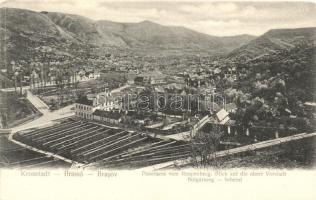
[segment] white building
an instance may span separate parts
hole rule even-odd
[[[120,109],[120,105],[118,100],[112,96],[109,92],[105,92],[95,95],[89,95],[79,98],[76,102],[75,108],[75,112],[76,116],[88,119],[93,119],[92,113],[96,110],[100,110],[109,111],[116,109]]]
[[[93,119],[92,114],[95,110],[97,106],[96,100],[94,99],[92,100],[87,98],[89,97],[85,96],[80,98],[76,101],[75,110],[75,114],[76,116],[88,119]]]

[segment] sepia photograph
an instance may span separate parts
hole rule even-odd
[[[16,173],[20,178],[57,177],[104,177],[108,179],[140,170],[140,177],[163,177],[167,176],[185,177],[185,183],[242,183],[244,177],[287,177],[289,171],[308,171],[315,176],[316,154],[316,3],[306,1],[150,1],[62,0],[0,0],[0,192],[6,190],[5,173]],[[0,200],[10,198],[0,195]],[[316,196],[314,192],[306,200]]]

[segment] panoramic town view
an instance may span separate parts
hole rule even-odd
[[[52,6],[25,4],[21,1],[0,3],[0,168],[16,169],[49,168],[120,169],[180,169],[188,167],[199,168],[254,168],[309,169],[315,167],[316,157],[316,64],[315,60],[316,44],[316,6],[311,3],[189,3],[156,2],[99,3],[96,11],[70,9],[72,5]]]

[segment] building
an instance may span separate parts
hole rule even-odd
[[[97,105],[96,99],[88,99],[88,97],[86,96],[82,96],[84,97],[80,97],[76,102],[75,107],[75,115],[78,117],[80,117],[88,119],[93,119],[92,114],[95,110]]]
[[[122,116],[121,112],[116,111],[112,111],[100,110],[98,109],[94,111],[92,115],[94,120],[105,122],[105,123],[118,125],[121,121],[122,120]]]
[[[134,83],[135,85],[139,85],[144,86],[149,85],[151,82],[151,78],[147,76],[137,76],[136,78],[135,76]]]
[[[198,88],[202,86],[206,85],[205,77],[200,76],[196,75],[191,75],[193,76],[189,76],[186,81],[187,85],[189,86]]]
[[[113,96],[110,92],[106,91],[106,92],[98,94],[97,97],[98,108],[102,110],[104,110],[108,111],[121,109],[121,104],[120,100],[121,100],[119,97]]]
[[[75,112],[76,116],[88,119],[93,119],[92,115],[94,111],[98,109],[99,110],[107,111],[118,110],[120,109],[120,104],[119,100],[112,96],[110,92],[106,91],[107,92],[100,93],[96,95],[94,94],[90,94],[86,96],[80,97],[76,102],[75,108]]]
[[[121,71],[117,70],[115,68],[113,69],[101,70],[100,73],[100,78],[103,80],[108,82],[112,81],[123,82],[126,80],[127,80],[126,72],[125,71]]]
[[[305,102],[304,105],[306,109],[307,107],[307,109],[312,111],[316,111],[316,102]]]
[[[166,84],[165,77],[152,77],[150,83],[150,84],[155,85]]]
[[[135,79],[139,74],[138,70],[131,70],[126,74],[127,78],[127,82],[130,84],[133,84]]]
[[[227,123],[230,119],[229,117],[229,113],[224,109],[221,109],[220,111],[216,113],[216,116],[215,114],[217,121],[218,119],[219,124],[223,124]]]

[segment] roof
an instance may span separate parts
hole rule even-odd
[[[214,70],[215,75],[216,74],[217,74],[221,72],[221,69],[217,68]]]
[[[114,102],[118,100],[119,99],[112,96],[108,96],[106,97],[102,95],[103,96],[99,96],[99,103],[104,104],[102,103],[110,102]]]
[[[286,108],[285,111],[290,114],[292,113],[291,110],[290,110]]]
[[[169,85],[169,86],[178,90],[182,90],[182,85],[180,84],[173,83]]]
[[[160,93],[164,93],[164,88],[160,86],[156,87],[155,86],[155,91]]]
[[[141,77],[139,76],[135,78],[134,81],[139,82],[143,82],[144,81],[144,77]]]
[[[136,111],[128,111],[126,115],[133,118],[134,119],[143,120],[151,116],[149,115],[151,114],[146,113],[148,114],[144,113],[139,113]]]
[[[216,115],[219,121],[223,121],[229,114],[226,110],[222,109],[220,111],[216,113]]]
[[[122,114],[116,111],[109,111],[101,110],[97,110],[92,114],[94,115],[107,118],[112,119],[118,120],[119,119],[122,117]]]
[[[88,96],[82,96],[84,97],[80,97],[76,102],[76,103],[90,106],[93,106],[93,100],[90,100],[86,97]]]
[[[115,72],[119,73],[123,73],[125,72],[114,67],[110,67],[110,68],[100,70],[100,73],[111,73]]]
[[[309,106],[316,107],[316,103],[314,102],[305,102],[304,105]]]
[[[219,122],[219,123],[223,125],[224,124],[228,123],[230,120],[230,119],[227,115],[224,119]]]
[[[231,125],[229,126],[236,125],[236,120],[231,120],[231,119],[227,121],[226,125]]]

